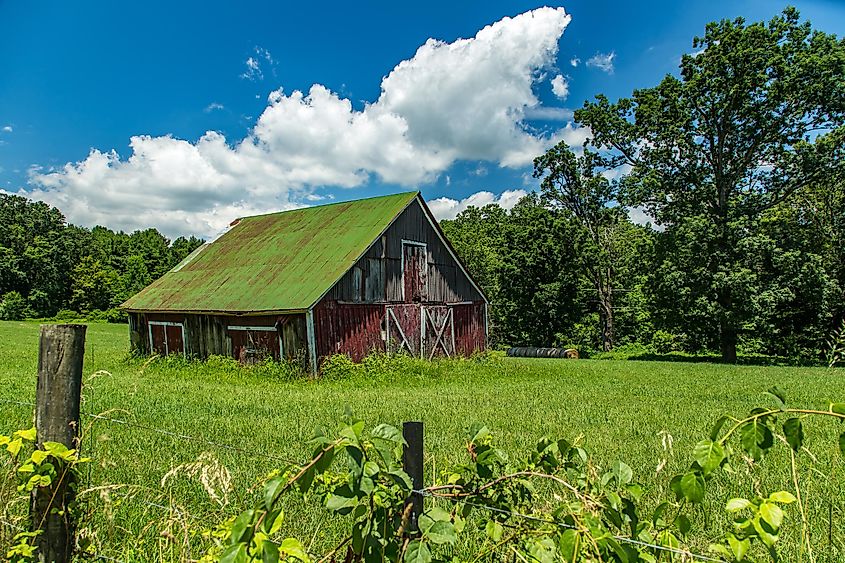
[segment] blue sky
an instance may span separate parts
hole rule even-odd
[[[530,177],[530,159],[556,140],[579,144],[584,134],[569,123],[572,111],[601,91],[613,99],[657,83],[664,74],[676,71],[678,60],[708,21],[743,16],[752,21],[772,18],[784,5],[765,1],[678,1],[603,3],[577,0],[547,8],[528,2],[324,3],[214,2],[74,3],[60,2],[0,2],[0,189],[44,200],[62,209],[72,223],[129,230],[155,225],[171,236],[185,234],[211,236],[236,216],[419,188],[440,217],[450,217],[471,203],[498,201],[507,206],[536,185]],[[841,35],[845,32],[845,2],[819,0],[794,3],[816,28]]]

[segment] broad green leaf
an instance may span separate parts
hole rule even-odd
[[[31,456],[31,459],[35,465],[40,465],[49,455],[48,453],[42,450],[34,450]]]
[[[686,515],[681,514],[675,519],[675,524],[680,533],[684,536],[688,534],[691,528],[691,522]]]
[[[727,539],[735,560],[739,561],[743,560],[750,547],[750,542],[748,539],[738,540],[733,534],[727,533]]]
[[[838,443],[840,451],[840,452],[844,457],[845,455],[845,432],[844,432],[842,433],[841,433],[838,439]]]
[[[779,503],[784,504],[791,504],[797,500],[795,496],[790,493],[786,491],[779,491],[771,494],[769,497],[770,501]]]
[[[246,547],[242,544],[237,544],[229,547],[221,553],[219,563],[246,563],[247,559],[246,552]]]
[[[773,444],[773,436],[770,429],[757,418],[743,425],[740,430],[741,435],[740,439],[743,449],[756,461],[760,461],[765,453]]]
[[[489,429],[485,426],[479,423],[473,423],[470,427],[468,434],[470,438],[470,442],[474,444],[477,443],[484,438],[490,435]]]
[[[288,557],[292,557],[301,561],[308,563],[310,559],[300,541],[295,538],[285,538],[279,546],[280,552],[285,554]]]
[[[279,494],[284,487],[285,483],[285,478],[280,475],[269,480],[264,487],[264,499],[265,507],[267,510],[271,510]]]
[[[265,530],[270,537],[276,534],[280,529],[284,521],[284,513],[280,508],[279,510],[266,513],[265,519],[263,523],[263,526]]]
[[[729,421],[731,417],[725,416],[721,416],[714,425],[711,430],[710,438],[712,441],[716,441],[721,430],[725,423]]]
[[[356,506],[358,502],[355,497],[346,497],[335,494],[331,494],[326,501],[326,508],[330,511],[345,515],[349,513]]]
[[[580,549],[581,538],[578,531],[569,529],[564,531],[560,536],[559,545],[560,554],[566,563],[573,563],[577,560]]]
[[[19,453],[22,447],[22,441],[19,437],[18,439],[11,440],[6,446],[7,451],[14,457]]]
[[[261,545],[262,563],[278,563],[280,560],[280,555],[278,547],[276,544],[270,541],[264,541]]]
[[[432,557],[429,549],[426,544],[418,540],[412,540],[407,547],[404,558],[404,563],[431,563]]]
[[[783,429],[786,441],[794,451],[799,451],[802,446],[804,438],[803,428],[801,420],[796,417],[787,419],[783,425]]]
[[[13,436],[29,442],[34,442],[36,438],[36,429],[37,428],[33,427],[27,430],[21,430],[13,432]]]
[[[845,415],[845,403],[832,403],[830,407],[830,412],[842,415]]]
[[[778,407],[782,409],[785,407],[786,400],[784,392],[776,386],[769,388],[766,394],[767,394],[775,399]]]
[[[241,513],[233,522],[230,533],[231,535],[231,543],[236,544],[242,541],[248,542],[251,539],[250,534],[247,534],[247,529],[254,515],[254,510],[248,510]]]
[[[488,538],[495,542],[500,541],[504,530],[502,525],[495,521],[491,520],[486,524],[485,528],[485,532]]]
[[[693,454],[694,458],[698,463],[702,469],[705,475],[709,474],[720,466],[725,457],[725,453],[723,447],[716,442],[709,440],[703,440],[694,447]]]
[[[726,506],[726,510],[730,512],[736,512],[744,509],[750,507],[752,503],[746,499],[742,498],[732,498],[727,502]]]
[[[621,486],[631,482],[633,478],[633,471],[628,465],[618,460],[613,463],[612,470],[614,477],[616,477],[617,481]]]
[[[763,502],[760,506],[759,512],[762,518],[775,529],[779,528],[783,519],[783,510],[777,505],[770,502]]]
[[[681,478],[680,485],[682,491],[685,498],[691,502],[695,503],[699,503],[703,502],[705,491],[705,485],[703,477],[699,474],[694,472],[688,472]]]
[[[406,443],[400,430],[393,426],[385,424],[380,424],[374,428],[370,433],[371,437],[375,437],[390,441],[398,445],[403,445]]]
[[[453,525],[450,521],[438,520],[432,525],[424,535],[425,538],[436,544],[453,544],[456,539],[456,533]]]

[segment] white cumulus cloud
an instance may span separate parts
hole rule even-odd
[[[616,52],[612,52],[608,53],[596,53],[594,56],[587,60],[586,65],[592,67],[597,68],[609,74],[614,73],[614,60],[616,56]]]
[[[267,105],[246,138],[232,141],[211,130],[195,141],[170,137],[133,136],[130,140],[131,155],[123,160],[114,150],[93,149],[85,159],[55,169],[32,171],[26,195],[58,206],[74,224],[101,224],[124,229],[154,226],[169,234],[213,235],[237,216],[304,206],[318,187],[358,187],[374,179],[411,188],[432,181],[458,160],[478,160],[506,167],[525,167],[548,147],[561,140],[577,146],[587,134],[569,123],[547,134],[533,133],[524,122],[546,109],[531,90],[543,70],[555,65],[559,40],[571,17],[561,8],[542,8],[488,25],[471,38],[448,43],[430,39],[410,59],[402,61],[382,79],[380,96],[357,111],[351,101],[317,83],[306,92],[277,90],[270,94]],[[247,61],[247,69],[260,72],[276,63],[267,51],[257,49]],[[568,110],[551,108],[558,119]]]
[[[497,204],[505,209],[509,210],[513,208],[519,200],[528,195],[525,190],[518,189],[505,191],[498,197],[493,193],[488,191],[481,191],[460,200],[444,197],[434,199],[429,201],[428,204],[433,214],[438,220],[449,219],[454,219],[456,216],[470,207],[476,207],[480,208],[490,204]]]
[[[9,133],[13,132],[13,128],[11,125],[7,125],[2,127],[2,131],[8,133]]]
[[[553,78],[551,82],[552,90],[555,95],[562,100],[564,100],[568,97],[569,93],[569,84],[567,79],[562,75],[558,74]]]

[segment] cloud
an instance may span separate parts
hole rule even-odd
[[[615,52],[611,52],[609,53],[596,53],[594,56],[587,60],[586,65],[592,67],[597,68],[609,74],[613,74],[614,70],[614,60],[616,56]]]
[[[578,67],[581,61],[580,58],[576,57],[574,57],[570,59],[570,65],[574,67]]]
[[[481,191],[471,195],[466,198],[459,200],[443,197],[430,200],[428,204],[433,214],[438,220],[449,219],[453,219],[459,214],[470,207],[483,207],[489,204],[496,204],[508,210],[512,209],[518,201],[528,194],[525,190],[518,189],[514,190],[505,191],[498,197],[490,191]]]
[[[206,113],[209,113],[216,110],[220,110],[225,109],[223,105],[217,102],[213,102],[207,106],[203,111]]]
[[[587,133],[569,123],[559,129],[537,134],[524,122],[546,111],[562,118],[566,110],[542,107],[532,89],[541,73],[555,64],[559,40],[571,17],[561,8],[542,8],[488,25],[473,37],[449,43],[430,39],[410,59],[402,61],[382,80],[379,98],[356,111],[351,101],[316,83],[307,92],[276,90],[270,94],[265,108],[246,137],[233,141],[211,130],[195,141],[167,137],[135,136],[130,139],[131,154],[124,160],[113,150],[93,149],[85,159],[55,169],[31,171],[27,196],[58,206],[72,222],[84,225],[102,224],[128,230],[152,225],[171,235],[186,234],[213,235],[237,216],[299,207],[320,187],[357,188],[373,180],[408,187],[432,182],[458,160],[476,160],[514,168],[529,166],[534,157],[561,140],[574,145],[582,143]],[[269,53],[256,51],[250,58],[259,70],[274,62]]]
[[[13,132],[13,128],[11,125],[7,125],[2,127],[2,131],[8,133],[9,133]]]
[[[570,109],[555,107],[539,106],[532,108],[527,108],[525,112],[525,118],[531,120],[554,121],[571,121],[574,117],[574,111]]]
[[[569,84],[567,78],[562,75],[558,74],[553,78],[551,82],[552,90],[555,95],[562,100],[564,100],[568,97],[569,93]]]
[[[259,46],[255,46],[253,50],[254,56],[250,56],[245,60],[246,71],[240,75],[241,78],[253,81],[262,81],[265,76],[265,69],[270,70],[273,76],[276,77],[276,67],[277,63],[268,50]]]

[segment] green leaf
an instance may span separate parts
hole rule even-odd
[[[449,521],[440,520],[435,522],[428,530],[424,536],[427,539],[436,544],[453,544],[456,540],[456,533],[453,524]]]
[[[418,540],[412,540],[407,547],[404,558],[404,563],[431,563],[432,557],[429,549],[426,544]]]
[[[48,453],[42,450],[34,450],[31,456],[31,459],[35,465],[40,465],[49,455]]]
[[[694,448],[693,453],[694,458],[702,469],[705,475],[709,474],[720,466],[725,457],[725,453],[723,447],[716,442],[709,440],[700,441]]]
[[[742,561],[750,547],[750,541],[747,539],[740,540],[730,533],[728,533],[727,536],[728,543],[736,561]]]
[[[21,430],[13,432],[13,437],[21,438],[22,440],[30,442],[34,442],[36,439],[36,429],[37,428],[33,427],[27,430]]]
[[[753,504],[746,499],[742,498],[732,498],[727,502],[726,506],[726,510],[730,512],[736,512],[744,509],[749,507]]]
[[[832,403],[830,407],[830,412],[842,415],[845,415],[845,403]]]
[[[763,502],[760,507],[759,511],[762,518],[775,529],[779,528],[783,519],[783,510],[777,505],[770,502]]]
[[[845,455],[845,432],[844,432],[842,433],[841,433],[838,439],[838,443],[840,451],[840,452],[844,457]]]
[[[573,563],[577,560],[580,550],[580,544],[581,540],[579,532],[575,530],[567,529],[561,535],[559,541],[559,548],[562,558],[568,563]]]
[[[802,446],[804,438],[803,428],[801,420],[796,417],[794,417],[787,420],[783,425],[784,434],[787,442],[794,451],[799,451]]]
[[[759,419],[755,419],[743,425],[740,430],[740,441],[743,448],[755,461],[760,461],[765,453],[773,444],[773,436],[771,430]]]
[[[693,472],[687,472],[681,479],[680,486],[684,496],[688,500],[693,503],[699,503],[703,502],[705,491],[705,485],[703,477],[699,473]]]
[[[230,535],[231,533],[231,543],[236,544],[242,541],[248,542],[251,538],[251,534],[246,533],[249,526],[254,515],[254,510],[248,510],[241,513],[235,520],[232,525]]]
[[[264,491],[264,500],[266,510],[271,510],[279,494],[284,487],[285,483],[285,478],[280,475],[271,479],[265,484]]]
[[[19,453],[22,447],[22,441],[19,437],[18,439],[11,440],[6,446],[7,451],[14,457]]]
[[[280,552],[284,554],[288,557],[292,557],[304,562],[309,562],[310,559],[300,541],[295,538],[286,538],[281,543],[279,547]]]
[[[612,472],[620,486],[631,482],[633,478],[633,471],[628,465],[618,460],[613,463]]]
[[[769,388],[766,394],[774,398],[779,408],[781,409],[785,408],[786,399],[783,391],[776,386]]]
[[[281,527],[284,521],[284,514],[283,510],[279,509],[278,510],[266,513],[262,526],[267,534],[267,535],[271,537],[277,533]]]
[[[246,554],[246,547],[242,544],[237,544],[229,547],[221,553],[219,561],[221,563],[246,563],[247,559]]]
[[[278,563],[280,559],[280,555],[278,547],[275,543],[265,540],[261,545],[262,563]]]
[[[688,534],[691,528],[691,522],[687,516],[683,514],[679,514],[675,521],[675,524],[680,533],[684,536]]]
[[[710,437],[711,441],[716,441],[721,430],[725,423],[729,421],[731,417],[725,416],[721,416],[714,425],[711,430]]]
[[[489,429],[485,426],[479,423],[473,423],[470,428],[469,431],[470,442],[474,444],[477,443],[482,439],[490,435]]]
[[[326,507],[329,511],[336,512],[342,515],[348,514],[356,506],[358,502],[355,497],[346,497],[335,494],[331,494],[326,501]]]
[[[504,530],[502,525],[495,521],[491,520],[487,522],[485,528],[485,532],[488,538],[495,542],[500,541]]]
[[[791,504],[797,500],[795,496],[790,493],[786,491],[779,491],[771,494],[769,497],[770,501],[779,503],[784,504]]]

